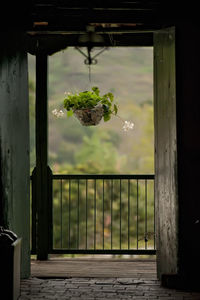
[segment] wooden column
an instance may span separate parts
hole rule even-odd
[[[37,241],[36,245],[37,251],[37,260],[44,260],[48,259],[49,232],[48,228],[49,216],[48,212],[49,210],[48,201],[49,203],[48,194],[48,103],[48,76],[47,72],[48,66],[48,56],[42,53],[36,54],[36,170],[35,174],[36,178],[36,194],[37,216]]]
[[[175,27],[160,30],[154,33],[154,99],[155,141],[155,192],[157,244],[157,264],[158,276],[161,280],[163,274],[176,274],[178,270],[178,260],[177,256],[178,246],[178,202],[177,171],[177,150],[176,109],[176,89],[175,66]]]

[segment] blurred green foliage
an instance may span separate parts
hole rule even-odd
[[[154,138],[153,103],[153,48],[112,48],[100,57],[97,65],[92,68],[92,83],[88,82],[88,70],[83,62],[83,58],[72,48],[68,48],[65,52],[61,52],[49,57],[49,164],[53,173],[72,174],[154,174]],[[62,242],[62,247],[82,247],[86,244],[85,235],[86,228],[88,228],[88,247],[93,247],[95,227],[96,225],[96,247],[102,247],[104,237],[105,248],[111,246],[111,202],[110,189],[111,181],[104,181],[105,186],[104,205],[104,212],[102,208],[103,202],[102,197],[103,181],[97,182],[96,199],[97,213],[95,226],[94,219],[94,181],[89,182],[87,189],[88,196],[87,203],[87,227],[85,218],[86,212],[85,181],[80,182],[80,201],[78,209],[77,196],[77,182],[71,182],[70,211],[69,210],[69,181],[62,182],[62,203],[60,182],[55,182],[53,191],[54,247],[60,247]],[[113,115],[111,121],[106,123],[102,122],[94,128],[81,126],[74,117],[70,118],[56,119],[51,113],[54,108],[63,109],[64,92],[78,92],[86,90],[95,85],[99,87],[102,92],[111,92],[117,100],[119,108],[118,113],[124,120],[129,120],[135,124],[134,129],[126,133],[122,131],[123,122]],[[131,215],[130,228],[130,247],[136,247],[136,220],[138,219],[138,229],[139,247],[145,247],[145,198],[145,185],[142,181],[138,188],[139,207],[137,209],[137,182],[131,181],[130,210]],[[30,119],[30,127],[31,171],[35,165],[35,88],[34,75],[35,60],[34,56],[29,56],[29,83]],[[113,190],[113,220],[112,229],[113,247],[119,247],[119,221],[120,213],[119,182],[115,182]],[[122,247],[127,247],[127,233],[128,211],[127,182],[123,182],[121,188],[121,229]],[[148,186],[148,206],[147,213],[148,219],[149,245],[153,247],[154,213],[154,203],[153,186],[151,182]],[[69,214],[71,223],[69,231]],[[77,221],[79,211],[79,226]]]
[[[69,180],[54,180],[53,225],[53,242],[54,248],[79,249],[138,249],[144,248],[150,249],[154,247],[154,217],[153,182],[149,181],[146,185],[144,180],[138,181],[138,186],[136,180],[106,180],[99,179],[95,180]],[[145,193],[145,188],[148,192],[148,198]]]

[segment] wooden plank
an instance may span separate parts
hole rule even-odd
[[[155,102],[154,109],[155,131],[155,203],[157,238],[157,246],[158,274],[160,277],[163,273],[174,274],[177,272],[178,231],[177,233],[178,220],[177,211],[178,206],[177,191],[177,144],[176,121],[176,92],[175,69],[175,28],[171,28],[159,31],[154,34],[154,82],[155,86],[154,90],[155,94],[154,96]]]
[[[65,32],[56,33],[52,34],[52,32],[42,32],[36,31],[38,32],[30,32],[27,38],[27,48],[28,52],[34,55],[38,52],[38,47],[42,46],[46,53],[50,55],[65,48],[69,46],[80,46],[80,43],[78,42],[79,34],[68,34]],[[104,42],[103,46],[108,47],[115,47],[115,46],[119,47],[128,46],[153,46],[153,34],[150,32],[143,33],[134,33],[112,34],[102,34],[103,38],[104,38]],[[82,47],[87,46],[86,44],[81,44]]]
[[[40,261],[32,260],[31,267],[32,272],[32,276],[38,277],[51,278],[79,277],[102,277],[106,278],[110,277],[117,278],[115,277],[130,278],[147,278],[156,279],[156,262],[154,259],[150,260],[124,259],[106,259],[101,258],[97,259],[87,258],[77,258],[75,259],[52,259],[48,261]]]
[[[77,9],[73,10],[67,9],[69,10],[53,10],[49,12],[45,10],[40,10],[37,12],[33,12],[32,17],[33,21],[44,21],[53,22],[57,23],[57,25],[62,23],[65,24],[73,24],[85,22],[85,24],[97,22],[95,23],[135,23],[139,22],[152,23],[155,17],[158,20],[162,21],[162,18],[166,19],[166,16],[161,12],[162,17],[158,15],[153,11],[145,10],[89,10]]]
[[[127,9],[125,8],[132,9],[139,9],[137,8],[144,9],[154,9],[158,7],[160,3],[159,1],[110,1],[104,2],[97,0],[93,0],[91,5],[87,2],[89,1],[71,0],[66,2],[65,0],[60,0],[59,2],[55,1],[44,1],[46,2],[39,0],[41,1],[35,1],[35,7],[42,7],[46,8],[49,7],[70,8],[79,8],[86,9],[93,8],[110,9]]]

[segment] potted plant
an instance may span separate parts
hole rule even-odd
[[[64,107],[67,111],[67,115],[70,116],[75,115],[83,126],[91,126],[99,124],[102,118],[106,121],[110,120],[112,114],[116,115],[118,111],[117,104],[113,103],[114,98],[113,94],[110,92],[101,96],[100,92],[98,87],[92,87],[92,91],[86,91],[74,94],[68,93],[67,97],[64,100]]]
[[[92,87],[91,91],[86,91],[78,93],[73,94],[71,93],[67,93],[67,97],[64,100],[64,107],[67,111],[67,116],[69,117],[74,115],[80,122],[84,126],[91,126],[98,125],[103,117],[105,122],[109,121],[112,115],[117,116],[123,123],[123,131],[127,131],[134,128],[134,123],[128,121],[124,121],[121,117],[117,115],[118,111],[118,105],[114,101],[114,96],[110,91],[102,96],[100,94],[99,87]],[[64,112],[62,110],[54,109],[52,112],[55,117],[60,118],[64,116]]]

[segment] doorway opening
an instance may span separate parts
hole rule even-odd
[[[154,192],[154,135],[153,112],[153,47],[112,47],[99,58],[98,64],[91,68],[91,82],[88,81],[88,68],[84,65],[82,56],[73,48],[69,47],[64,51],[48,57],[48,74],[49,78],[48,89],[48,113],[49,125],[48,148],[49,164],[51,171],[51,181],[52,195],[49,208],[50,220],[50,234],[49,253],[52,257],[60,255],[63,257],[89,255],[104,255],[122,257],[147,257],[156,253],[155,244],[155,215]],[[102,122],[93,128],[81,126],[73,117],[69,118],[55,119],[51,111],[56,108],[62,109],[64,94],[78,92],[90,89],[93,86],[98,86],[103,93],[112,92],[117,100],[119,107],[119,115],[125,120],[132,121],[135,125],[132,131],[124,132],[121,120],[113,116],[110,122]],[[37,254],[37,242],[34,236],[37,230],[36,212],[32,211],[32,254]],[[29,56],[30,86],[34,94],[34,57]],[[31,118],[32,163],[32,171],[34,167],[34,118]],[[34,115],[33,106],[30,113]]]

